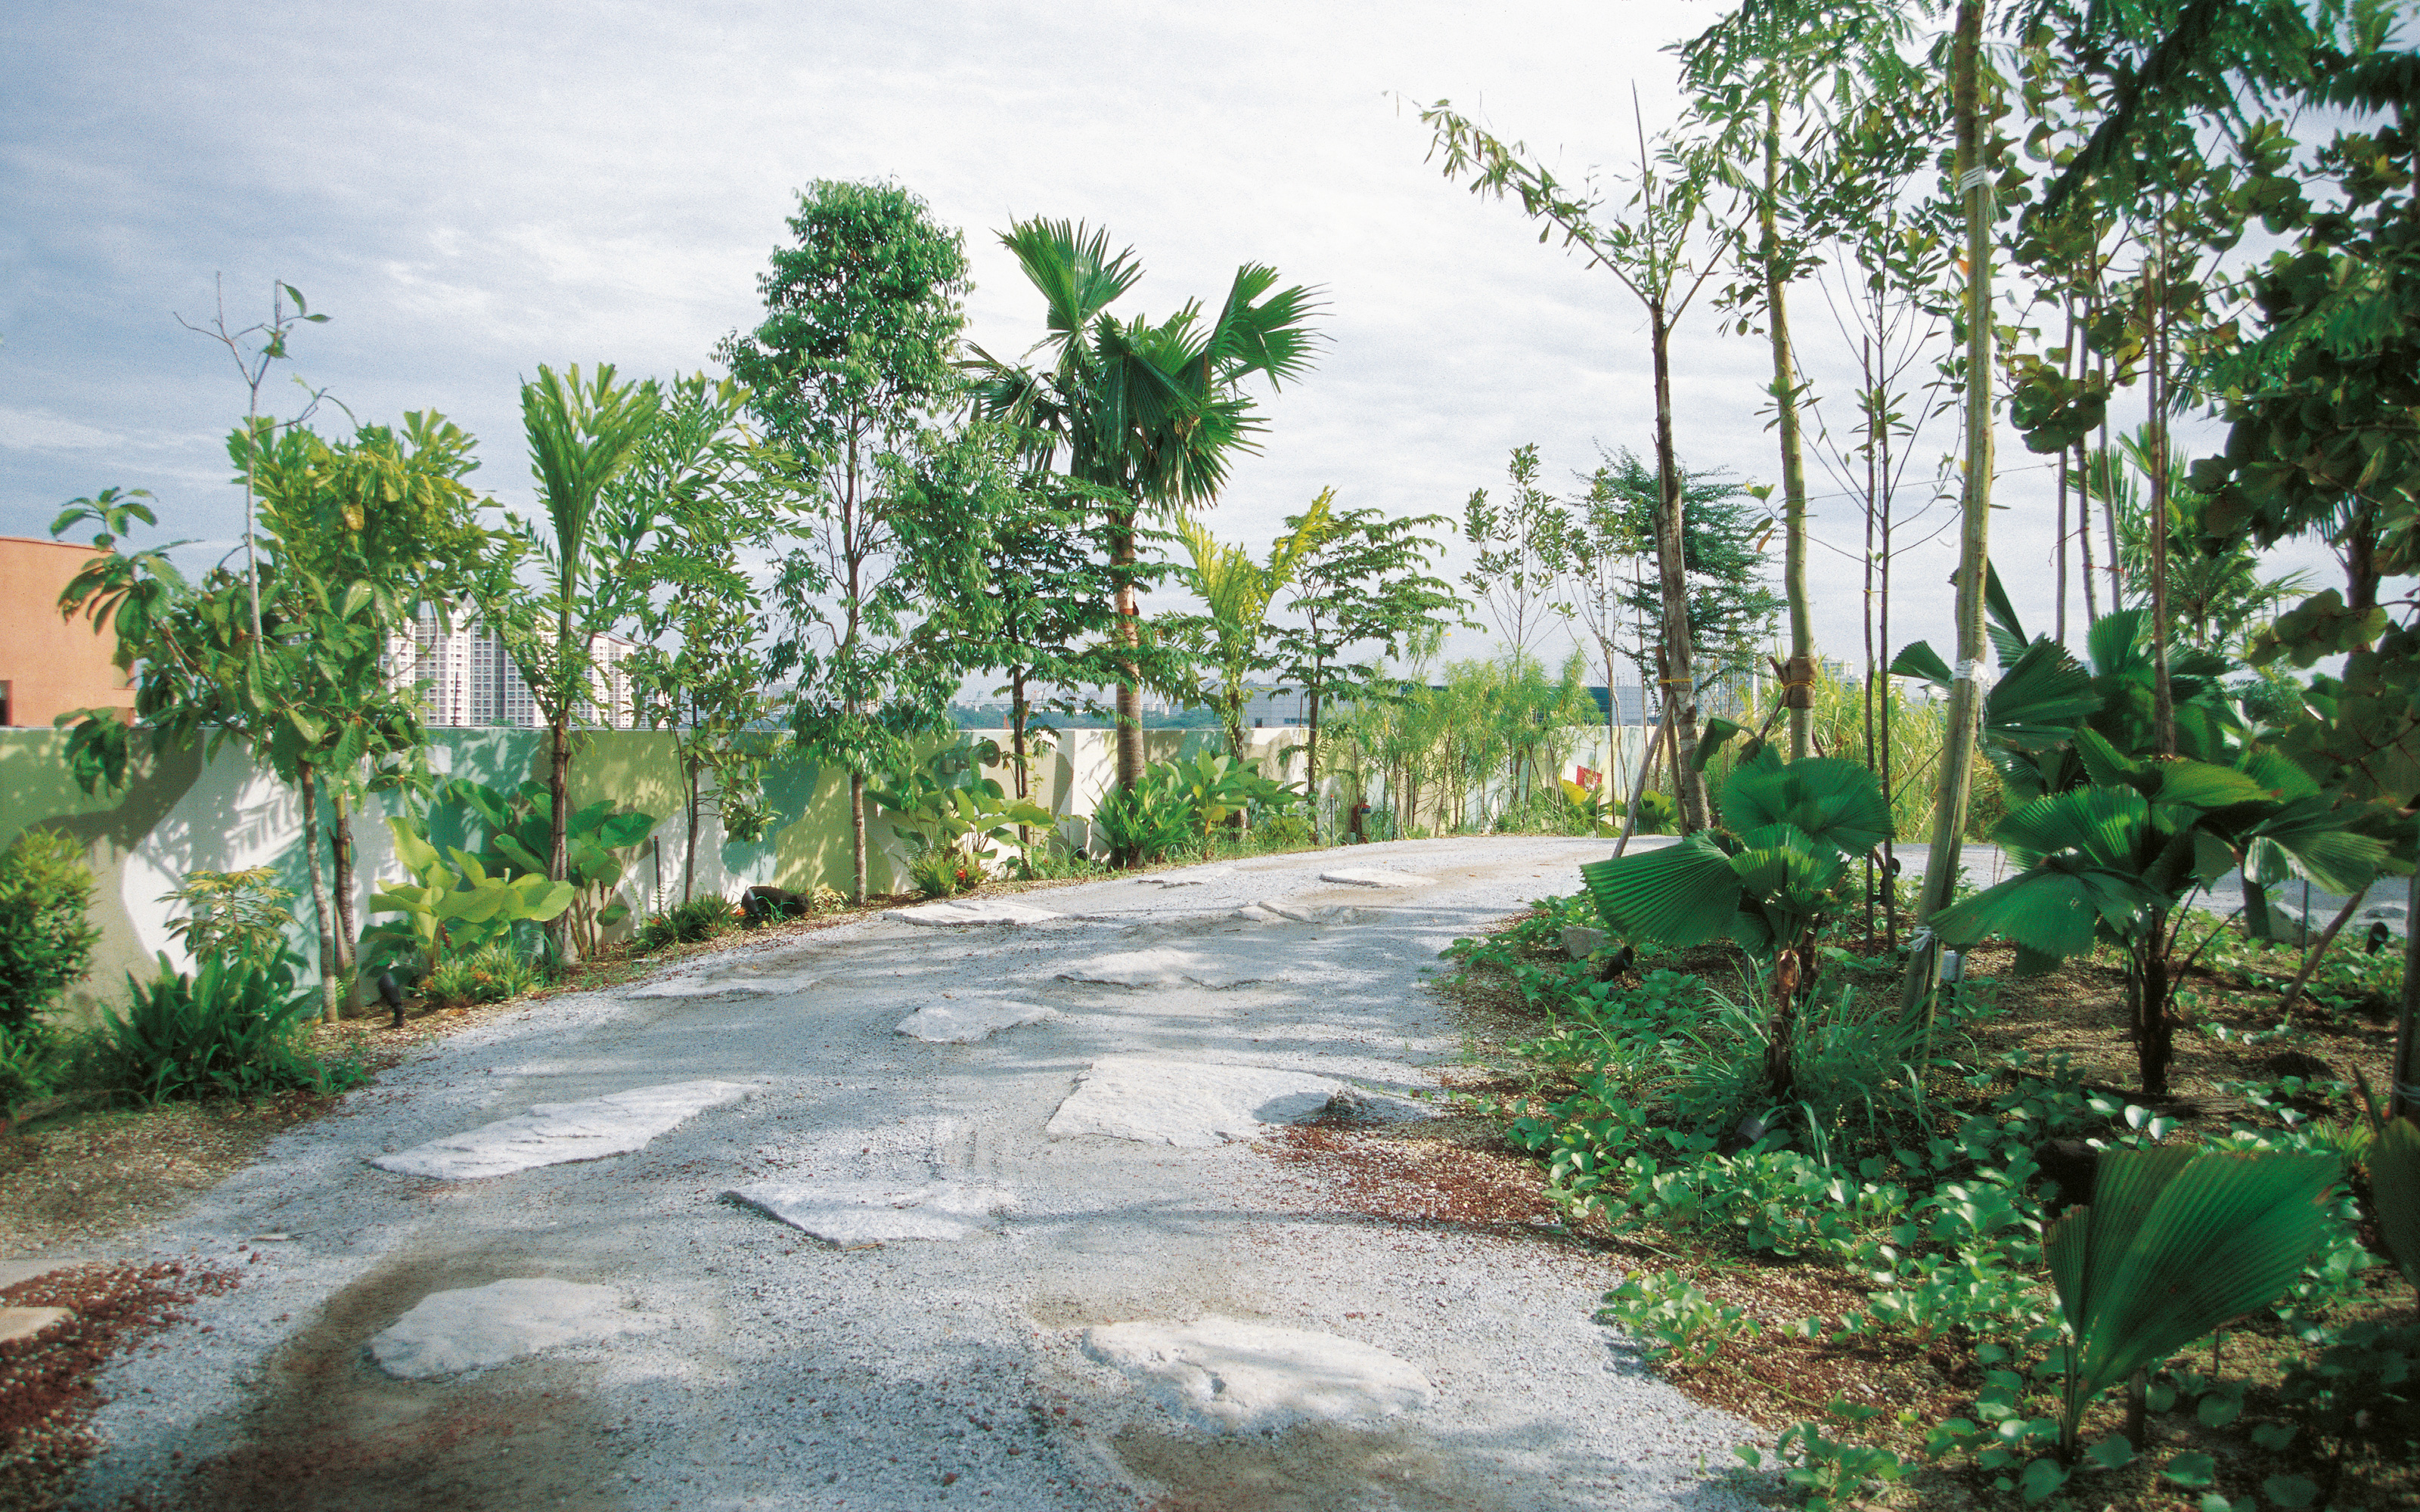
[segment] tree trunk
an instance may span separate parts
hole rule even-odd
[[[1121,510],[1111,532],[1111,563],[1114,587],[1118,643],[1131,655],[1119,664],[1120,678],[1114,700],[1117,781],[1121,789],[1131,792],[1140,782],[1144,769],[1144,745],[1140,729],[1139,668],[1131,654],[1140,647],[1139,600],[1134,584],[1134,570],[1137,561],[1134,523],[1137,505],[1130,503]]]
[[[683,903],[692,902],[702,804],[700,790],[701,763],[693,757],[687,762],[687,829],[685,840]]]
[[[1789,710],[1789,745],[1792,761],[1808,756],[1814,647],[1807,583],[1807,491],[1794,366],[1788,322],[1783,256],[1777,230],[1780,157],[1778,67],[1770,71],[1765,131],[1764,193],[1759,208],[1761,248],[1784,499],[1785,565],[1784,591],[1790,618],[1791,657],[1782,693]]]
[[[1025,692],[1026,673],[1022,665],[1010,668],[1012,699],[1011,704],[1012,763],[1016,797],[1020,800],[1030,800],[1031,787],[1028,767],[1027,734],[1028,705]],[[1033,844],[1030,825],[1021,823],[1018,827],[1019,856],[1025,856]],[[1026,857],[1028,875],[1031,872],[1030,857]]]
[[[347,809],[340,790],[333,783],[329,789],[331,856],[332,864],[331,887],[336,923],[334,959],[345,979],[344,997],[347,1008],[359,1011],[365,1002],[365,986],[356,966],[356,942],[359,936],[354,896],[355,858]]]
[[[551,819],[548,875],[551,881],[567,881],[567,828],[569,810],[570,728],[567,699],[565,709],[553,720],[550,756]],[[571,926],[571,910],[567,910],[545,926],[558,963],[566,964],[579,960],[580,949]]]
[[[1661,503],[1656,521],[1656,547],[1660,579],[1665,671],[1663,695],[1670,714],[1676,768],[1675,795],[1683,835],[1708,826],[1709,819],[1703,790],[1693,765],[1698,738],[1698,715],[1686,574],[1683,491],[1673,440],[1668,361],[1669,328],[1660,298],[1649,302],[1655,410],[1655,437]]]
[[[1321,703],[1320,688],[1324,686],[1320,678],[1321,665],[1314,659],[1312,686],[1310,693],[1307,725],[1305,792],[1312,828],[1312,842],[1320,843],[1319,821],[1322,810],[1319,789],[1318,760]]]
[[[851,770],[849,779],[849,810],[852,854],[852,900],[861,906],[868,899],[865,806],[865,777],[861,771]]]
[[[1986,649],[1983,592],[1994,453],[1993,385],[1994,363],[1990,276],[1993,229],[1993,187],[1984,151],[1980,69],[1982,0],[1961,0],[1954,43],[1957,168],[1964,200],[1968,279],[1966,287],[1965,472],[1962,501],[1961,553],[1956,578],[1957,665],[1947,700],[1931,840],[1916,917],[1920,924],[1947,904],[1958,874],[1979,716],[1978,671]],[[1923,1015],[1928,1036],[1941,953],[1936,944],[1912,956],[1901,1007]]]
[[[2297,974],[2281,995],[2279,1006],[2281,1011],[2289,1008],[2302,993],[2321,960],[2364,902],[2369,889],[2366,886],[2344,903],[2319,939],[2311,944]]]
[[[2173,1047],[2173,1023],[2168,1008],[2171,986],[2169,965],[2165,949],[2168,918],[2165,910],[2155,910],[2149,915],[2144,938],[2133,949],[2127,985],[2131,1032],[2135,1040],[2140,1078],[2146,1097],[2162,1098],[2167,1094],[2167,1072]]]
[[[1621,858],[1636,831],[1640,802],[1650,772],[1658,757],[1668,721],[1660,722],[1646,733],[1645,748],[1621,831],[1613,853],[1614,858]]]
[[[313,903],[318,943],[318,966],[324,1021],[333,1026],[340,1020],[337,975],[341,968],[336,960],[332,912],[322,869],[315,773],[306,765],[302,768],[299,781],[309,887]]]
[[[2420,870],[2415,872],[2407,886],[2405,961],[2396,1051],[2387,1103],[2388,1117],[2420,1117]]]
[[[2146,291],[2147,331],[2150,351],[2149,407],[2151,473],[2147,524],[2150,532],[2154,726],[2158,749],[2164,757],[2177,755],[2177,734],[2169,665],[2168,523],[2167,338],[2164,210],[2158,234],[2154,276]]]

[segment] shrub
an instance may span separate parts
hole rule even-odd
[[[169,924],[169,930],[196,960],[229,952],[269,960],[286,948],[287,930],[294,918],[287,904],[296,895],[289,889],[273,885],[274,870],[264,866],[230,872],[201,871],[188,872],[183,886],[157,900],[163,903],[184,903],[190,917]]]
[[[65,1077],[67,1057],[59,1038],[46,1026],[36,1020],[13,1029],[0,1027],[0,1123],[12,1117],[18,1104],[55,1092]]]
[[[163,953],[158,978],[149,984],[129,976],[130,1003],[105,1019],[91,1040],[92,1072],[101,1085],[153,1103],[171,1099],[227,1095],[245,1097],[301,1088],[330,1091],[360,1081],[365,1074],[355,1061],[326,1062],[299,1046],[300,1033],[316,1011],[317,992],[295,987],[294,958],[286,954],[266,962],[229,953],[207,959],[192,978],[177,972]]]
[[[908,876],[913,888],[922,896],[929,898],[947,897],[970,885],[966,879],[967,857],[951,849],[927,849],[916,855],[909,862]]]
[[[1315,843],[1311,820],[1303,814],[1279,814],[1261,821],[1250,832],[1256,847],[1265,852],[1307,847]]]
[[[86,971],[101,933],[85,920],[95,885],[77,841],[58,831],[35,829],[23,832],[0,856],[0,1034],[22,1031]]]
[[[537,964],[500,941],[465,955],[448,958],[428,976],[427,986],[430,996],[445,1007],[501,1001],[522,995],[547,983],[546,972]]]

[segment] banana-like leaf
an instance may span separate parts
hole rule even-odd
[[[2371,1145],[2367,1164],[2378,1221],[2384,1240],[2397,1266],[2415,1288],[2420,1288],[2420,1125],[2406,1118],[2386,1122]]]
[[[501,833],[494,837],[493,845],[496,852],[506,861],[527,872],[543,873],[549,867],[544,857],[511,833]]]
[[[399,861],[426,884],[430,880],[427,873],[442,864],[442,856],[434,846],[417,831],[411,824],[403,818],[389,818],[386,822],[395,839],[395,847]]]
[[[1838,758],[1812,758],[1787,763],[1769,746],[1733,771],[1722,789],[1718,807],[1728,825],[1742,834],[1774,825],[1791,825],[1803,833],[1812,848],[1860,856],[1892,835],[1892,817],[1875,774],[1859,763]]]
[[[1730,856],[1701,833],[1671,846],[1581,866],[1581,876],[1608,928],[1626,940],[1672,948],[1697,945],[1724,935],[1740,908],[1742,888]]]
[[[2180,1147],[2107,1150],[2099,1164],[2092,1204],[2073,1208],[2044,1230],[2044,1245],[2064,1318],[2073,1336],[2066,1430],[2070,1441],[2084,1406],[2110,1385],[2157,1365],[2190,1344],[2283,1294],[2324,1240],[2326,1194],[2342,1174],[2335,1155],[2185,1149]]]

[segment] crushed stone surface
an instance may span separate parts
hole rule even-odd
[[[271,1143],[263,1158],[121,1249],[241,1272],[149,1350],[110,1366],[75,1505],[357,1507],[442,1504],[836,1508],[1669,1508],[1745,1512],[1770,1486],[1705,1473],[1755,1433],[1651,1376],[1626,1340],[1590,1319],[1620,1271],[1608,1257],[1519,1235],[1306,1206],[1265,1139],[1191,1148],[1047,1129],[1090,1072],[1123,1058],[1255,1069],[1336,1083],[1377,1107],[1430,1107],[1463,1042],[1453,1009],[1422,986],[1442,948],[1575,882],[1601,841],[1505,837],[1357,847],[1355,863],[1434,879],[1417,889],[1323,882],[1337,853],[1250,858],[1183,887],[1118,878],[1052,891],[1053,918],[1010,928],[940,928],[877,918],[682,963],[674,980],[761,984],[764,995],[650,993],[647,981],[543,1000],[444,1040]],[[610,1290],[619,1309],[662,1326],[568,1341],[464,1375],[398,1381],[378,1366],[368,1344],[433,1295],[536,1277]],[[375,1168],[369,1161],[562,1106],[696,1082],[744,1088],[747,1096],[699,1106],[628,1152],[452,1181]],[[1379,1370],[1370,1400],[1328,1414],[1282,1408],[1244,1430],[1103,1344],[1127,1324],[1209,1375],[1203,1320],[1341,1340],[1253,1355],[1255,1401],[1315,1403],[1343,1360]],[[964,989],[1010,995],[1058,1015],[965,1044],[899,1035],[904,1013]],[[1093,968],[1107,957],[1168,951],[1202,966],[1119,986]],[[817,1239],[908,1227],[919,1215],[967,1227],[952,1242]]]

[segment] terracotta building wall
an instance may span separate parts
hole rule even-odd
[[[93,552],[89,547],[30,538],[0,537],[0,684],[7,685],[8,707],[4,723],[16,726],[48,726],[58,714],[90,706],[132,710],[128,680],[111,662],[115,637],[96,634],[86,620],[63,621],[55,605],[61,592]]]

